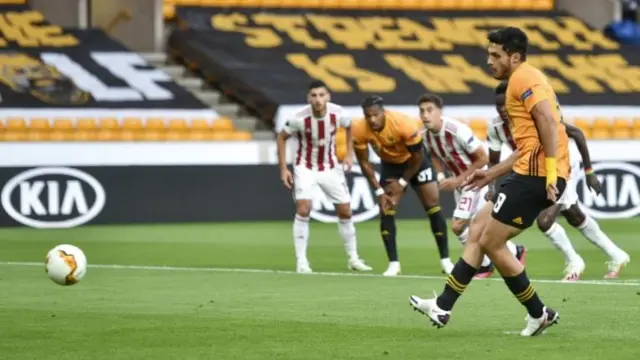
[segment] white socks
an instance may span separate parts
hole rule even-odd
[[[592,218],[587,215],[586,216],[584,223],[577,228],[579,229],[586,238],[601,249],[613,260],[626,256],[626,253],[615,244],[600,228],[597,222]]]
[[[574,259],[578,258],[579,256],[573,247],[567,235],[565,230],[562,226],[555,222],[544,234],[547,236],[555,247],[562,252],[566,263],[570,263]]]
[[[344,242],[345,251],[350,259],[358,259],[359,257],[357,251],[356,231],[352,219],[340,219],[338,223],[338,231]]]
[[[302,217],[296,214],[293,225],[293,231],[295,252],[296,256],[298,262],[308,262],[306,254],[307,254],[307,250],[309,231],[309,217]]]

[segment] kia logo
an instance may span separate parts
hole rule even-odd
[[[639,188],[640,180],[640,167],[630,163],[620,162],[600,162],[592,165],[598,179],[602,185],[602,191],[600,195],[596,197],[589,190],[583,173],[576,179],[577,185],[577,191],[585,212],[596,218],[629,218],[640,214],[640,192]]]
[[[17,221],[25,225],[36,228],[68,228],[78,226],[86,223],[98,215],[105,205],[106,195],[103,187],[94,177],[82,171],[76,169],[63,167],[47,167],[27,170],[10,179],[4,186],[0,195],[2,205],[7,214]]]
[[[352,218],[354,222],[360,222],[369,220],[374,218],[378,215],[379,211],[375,195],[371,190],[368,182],[366,178],[363,174],[359,166],[353,166],[351,172],[345,173],[351,196],[351,200]],[[328,200],[320,189],[316,188],[316,192],[313,198],[312,205],[312,209],[310,213],[310,217],[321,222],[338,222],[338,218],[333,204]],[[379,179],[379,175],[376,171],[376,179]]]

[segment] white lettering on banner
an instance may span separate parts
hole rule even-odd
[[[157,69],[139,69],[138,66],[148,66],[148,63],[139,54],[131,53],[95,52],[90,55],[95,61],[115,75],[122,79],[133,88],[137,90],[148,100],[169,100],[173,99],[173,94],[169,91],[157,84],[157,82],[163,82],[172,81],[171,77],[161,70]]]
[[[379,212],[375,197],[368,183],[359,166],[354,166],[351,173],[346,173],[347,180],[351,179],[353,181],[347,181],[350,185],[352,218],[354,222],[360,222],[369,220],[377,216]],[[312,204],[312,210],[309,217],[322,222],[328,222],[333,223],[338,222],[338,218],[335,213],[334,205],[329,201],[319,187],[316,186]],[[376,178],[379,179],[379,174],[376,172]]]
[[[586,213],[596,218],[629,218],[640,214],[640,167],[629,163],[621,162],[597,162],[593,167],[603,188],[601,194],[596,197],[591,192],[586,182],[584,173],[581,173],[576,179],[578,195],[583,209]]]
[[[110,87],[96,76],[65,54],[59,53],[42,53],[41,57],[44,62],[55,67],[62,73],[73,80],[79,88],[88,92],[98,101],[122,101],[159,100],[170,100],[174,98],[173,94],[156,83],[172,81],[170,76],[158,69],[141,69],[137,67],[150,65],[138,54],[129,52],[94,52],[90,55],[96,63],[122,81],[127,83],[130,87]]]
[[[14,219],[22,224],[36,228],[67,228],[82,225],[97,216],[102,210],[106,202],[106,193],[99,181],[92,176],[80,170],[64,167],[47,167],[31,169],[23,172],[10,179],[4,186],[0,195],[0,201],[6,213]],[[46,189],[47,197],[43,196]]]
[[[130,88],[124,87],[110,87],[105,84],[97,77],[85,69],[79,64],[74,61],[65,54],[57,53],[44,53],[40,55],[44,62],[53,66],[68,77],[72,79],[77,86],[81,89],[91,93],[92,97],[99,101],[137,101],[142,100],[142,96],[136,91]]]

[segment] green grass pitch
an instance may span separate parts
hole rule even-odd
[[[552,359],[636,359],[640,357],[640,268],[634,261],[640,260],[639,221],[634,219],[601,221],[602,228],[631,255],[632,262],[617,281],[604,281],[606,255],[563,222],[574,244],[588,265],[583,282],[572,284],[559,283],[564,264],[561,256],[543,235],[533,228],[516,239],[528,247],[528,272],[544,301],[561,313],[560,323],[538,338],[522,338],[517,334],[524,326],[525,312],[495,273],[493,279],[473,282],[457,305],[448,327],[438,330],[407,305],[410,294],[428,296],[443,288],[437,253],[427,220],[398,222],[400,258],[405,276],[397,278],[382,278],[386,260],[376,221],[357,225],[360,254],[374,268],[375,276],[348,276],[343,248],[335,225],[311,223],[309,255],[313,269],[325,275],[300,275],[291,273],[294,263],[290,222],[143,226],[93,226],[64,230],[0,229],[0,358],[5,359],[375,359],[504,359],[527,358]],[[45,275],[43,263],[47,250],[60,243],[72,243],[84,249],[90,264],[87,276],[78,284],[67,288],[54,284]],[[461,248],[451,233],[449,242],[454,262]]]

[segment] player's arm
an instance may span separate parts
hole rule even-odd
[[[502,146],[502,142],[499,138],[495,128],[490,124],[488,135],[488,139],[489,159],[488,166],[491,167],[497,165],[500,161],[501,152]]]
[[[567,136],[575,141],[576,145],[581,156],[584,164],[585,172],[592,169],[592,164],[590,159],[590,155],[584,134],[579,128],[567,123],[563,123],[566,129]]]
[[[504,161],[498,163],[491,167],[487,171],[487,176],[494,180],[510,172],[513,166],[517,160],[519,156],[519,151],[516,149],[513,153],[508,156]]]
[[[536,124],[545,155],[545,167],[546,171],[547,185],[557,183],[557,177],[556,155],[557,151],[557,123],[553,116],[552,106],[549,100],[545,99],[540,101],[531,108],[531,114],[533,119]]]
[[[286,130],[281,130],[278,134],[276,139],[277,147],[278,162],[280,170],[286,169],[287,166],[286,161],[286,142],[292,135]]]
[[[424,146],[422,142],[422,136],[420,130],[416,127],[407,127],[404,131],[404,133],[402,137],[405,145],[410,154],[407,166],[399,182],[402,187],[406,187],[409,182],[418,172],[424,160],[424,152],[423,150]]]
[[[460,182],[464,181],[468,176],[477,170],[482,168],[488,164],[488,156],[481,141],[474,135],[470,128],[460,128],[456,138],[459,144],[470,154],[470,158],[472,162],[466,171],[459,175]]]
[[[440,160],[433,152],[429,152],[430,155],[429,155],[435,171],[436,171],[438,183],[446,178],[445,174],[444,169]]]

